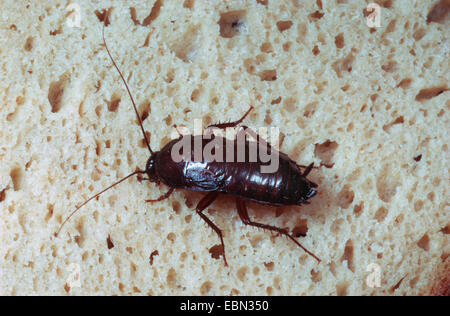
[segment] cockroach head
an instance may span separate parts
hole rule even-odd
[[[158,152],[154,152],[150,157],[147,162],[145,171],[149,178],[151,182],[156,182],[159,180],[157,175],[156,173],[155,162]]]

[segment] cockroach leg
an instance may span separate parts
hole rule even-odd
[[[175,123],[173,126],[176,130],[180,137],[184,136],[182,134],[178,129],[177,125]]]
[[[293,237],[289,234],[287,230],[277,227],[259,223],[253,222],[249,219],[247,208],[244,200],[237,198],[236,200],[238,213],[242,222],[246,225],[257,227],[267,230],[279,233],[279,234],[284,235],[290,239],[300,247],[307,253],[314,258],[320,263],[322,261],[318,257],[309,251],[304,247]]]
[[[137,182],[147,181],[151,181],[150,178],[146,178],[142,177],[139,175],[137,179],[139,181]]]
[[[153,200],[146,200],[147,203],[151,203],[158,202],[162,201],[170,197],[171,193],[172,194],[174,190],[174,188],[170,188],[168,192],[161,196],[157,199]]]
[[[225,265],[226,266],[228,266],[225,254],[225,246],[223,240],[222,231],[204,214],[203,213],[204,210],[215,201],[219,194],[219,192],[215,191],[209,193],[201,199],[196,208],[196,211],[199,216],[216,232],[220,239],[222,246],[222,254]]]
[[[319,166],[313,166],[314,169],[318,169],[322,167],[329,168],[327,169],[333,168],[334,164],[335,163],[329,164],[328,164],[321,162]],[[307,168],[310,166],[306,166],[297,164],[298,167],[301,168]]]
[[[249,110],[238,120],[234,122],[224,123],[220,123],[211,125],[206,128],[208,129],[214,127],[216,128],[223,129],[235,127],[243,122],[243,121],[254,108],[252,105]]]
[[[306,177],[307,177],[314,167],[314,163],[312,163],[307,167],[306,168],[304,172],[303,171],[303,176]]]

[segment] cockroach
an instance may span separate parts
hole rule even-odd
[[[245,126],[240,125],[253,109],[253,105],[239,120],[233,122],[210,125],[207,129],[224,129],[239,126],[252,136],[256,141],[249,142],[244,136],[245,159],[241,162],[229,162],[225,160],[218,161],[195,160],[194,145],[189,152],[183,152],[183,158],[179,161],[173,159],[172,152],[174,148],[187,135],[182,135],[177,139],[172,140],[159,151],[153,151],[145,131],[133,97],[122,73],[114,60],[106,43],[103,24],[102,39],[108,55],[124,84],[136,114],[145,142],[150,154],[144,170],[138,170],[123,178],[87,200],[75,209],[61,225],[55,236],[59,234],[64,225],[82,207],[108,190],[134,176],[138,176],[139,181],[145,180],[158,185],[162,183],[169,187],[168,192],[153,200],[145,200],[149,203],[159,202],[169,198],[175,189],[185,189],[195,191],[203,191],[208,193],[200,200],[195,209],[196,213],[215,231],[219,238],[222,246],[221,253],[226,267],[227,263],[222,232],[204,213],[205,209],[213,203],[221,193],[235,197],[239,217],[244,224],[260,228],[283,235],[290,239],[308,254],[320,262],[319,258],[300,244],[286,229],[252,221],[249,216],[246,205],[246,201],[252,201],[262,204],[273,206],[286,206],[308,204],[308,200],[317,194],[317,185],[306,178],[314,167],[313,163],[308,166],[299,165],[285,154],[272,148],[257,134]],[[264,145],[269,149],[275,151],[279,157],[278,169],[271,173],[261,173],[261,167],[266,164],[258,157],[254,162],[249,159],[250,146]],[[192,143],[199,142],[203,150],[213,139],[217,144],[221,144],[223,156],[227,156],[227,150],[234,149],[234,158],[236,158],[238,146],[238,137],[232,140],[212,135],[210,140],[202,135],[188,136]]]

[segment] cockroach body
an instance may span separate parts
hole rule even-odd
[[[106,191],[129,178],[137,174],[139,181],[145,180],[159,184],[161,182],[169,187],[169,191],[157,199],[145,201],[150,203],[157,202],[167,199],[175,189],[183,189],[208,192],[200,201],[196,208],[197,214],[216,232],[220,239],[222,247],[222,255],[225,265],[227,265],[224,242],[221,230],[202,212],[215,201],[219,194],[227,194],[235,197],[239,217],[245,225],[257,227],[284,235],[293,241],[306,252],[320,262],[319,258],[305,248],[286,229],[250,221],[246,205],[248,200],[267,205],[276,206],[283,206],[307,204],[309,199],[316,195],[316,184],[306,178],[313,168],[313,164],[306,166],[299,165],[285,154],[275,150],[258,135],[250,129],[243,126],[244,132],[250,134],[257,142],[251,142],[244,136],[245,159],[241,162],[236,161],[239,143],[238,138],[231,140],[219,136],[211,135],[209,139],[201,135],[181,135],[164,146],[160,151],[154,152],[151,148],[150,143],[145,132],[132,95],[122,74],[111,55],[105,41],[103,25],[103,42],[111,61],[118,72],[126,88],[137,116],[146,144],[151,154],[147,162],[145,170],[136,171],[92,197],[76,208],[62,224],[56,235],[57,236],[66,222],[82,207]],[[173,157],[174,147],[187,136],[192,144],[200,144],[202,150],[213,140],[222,146],[223,159],[214,161],[202,160],[195,160],[195,146],[191,146],[191,150],[187,153],[182,152],[183,159],[175,161]],[[259,156],[256,161],[249,159],[250,147],[264,145],[269,149],[277,153],[279,158],[279,165],[276,172],[268,173],[261,172],[261,167],[268,163],[260,161]],[[217,124],[209,126],[207,130],[214,129],[223,129],[239,126],[246,117],[253,110],[252,106],[242,118],[234,122]],[[226,157],[228,148],[233,148],[235,161],[231,162],[227,161]],[[142,178],[145,174],[149,178]]]
[[[268,205],[275,206],[301,205],[318,192],[314,189],[317,185],[307,179],[307,174],[301,171],[298,165],[284,153],[278,153],[279,165],[276,173],[261,173],[261,166],[265,164],[258,158],[256,162],[249,162],[248,154],[252,143],[245,139],[245,149],[246,157],[245,162],[226,162],[227,148],[234,147],[234,161],[237,161],[238,140],[229,140],[220,136],[213,136],[216,143],[223,144],[223,158],[220,162],[207,160],[195,161],[194,152],[194,142],[199,141],[203,150],[212,140],[201,135],[197,136],[187,135],[171,141],[159,151],[154,153],[149,159],[145,171],[151,181],[156,182],[160,181],[170,188],[222,193]],[[175,145],[182,141],[182,137],[187,137],[191,139],[192,145],[188,158],[180,161],[173,161],[172,156]]]

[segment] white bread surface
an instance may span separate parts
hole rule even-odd
[[[0,253],[0,295],[449,295],[450,255],[449,174],[449,25],[447,0],[375,0],[380,10],[380,26],[368,24],[368,1],[340,0],[258,0],[236,1],[209,0],[89,1],[31,1],[0,0]],[[194,119],[203,119],[203,125],[239,119],[252,104],[255,108],[244,122],[251,127],[278,127],[283,135],[280,149],[302,165],[326,163],[333,167],[314,169],[309,177],[320,186],[308,206],[275,208],[248,202],[249,214],[254,221],[288,228],[299,236],[299,241],[323,261],[319,263],[286,238],[243,225],[238,216],[234,198],[223,195],[204,212],[223,231],[228,267],[217,253],[218,237],[193,210],[205,193],[179,190],[162,203],[145,203],[168,191],[168,187],[131,178],[87,204],[68,222],[57,238],[53,235],[77,205],[133,171],[144,168],[149,155],[127,93],[102,44],[102,18],[109,13],[109,24],[105,29],[107,45],[128,82],[155,151],[169,142],[173,124],[193,130]]]

